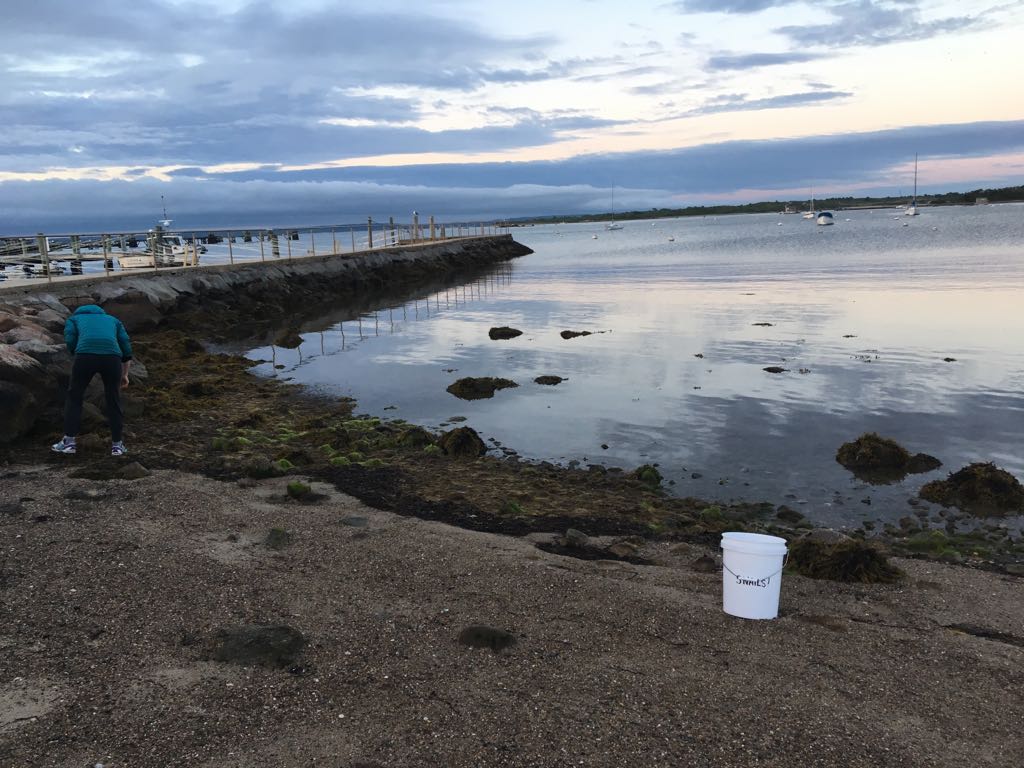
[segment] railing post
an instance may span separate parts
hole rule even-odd
[[[368,217],[368,249],[373,250],[373,226],[372,217]]]
[[[336,232],[335,228],[332,228],[332,255],[337,254],[337,247],[338,249],[337,243]]]
[[[41,261],[47,276],[48,282],[52,282],[52,276],[49,265],[48,245],[46,236],[42,233],[37,233],[37,244],[40,254]],[[27,246],[24,240],[22,240],[23,252],[27,253]]]
[[[356,249],[356,245],[354,233],[354,227],[350,226],[351,243],[352,253],[355,253]]]
[[[111,239],[109,235],[102,235],[102,242],[104,270],[106,275],[109,276],[112,263],[110,257],[110,241]]]
[[[290,243],[291,243],[291,236],[290,232],[286,232],[287,256],[288,260],[292,260],[292,251]]]
[[[390,242],[391,245],[394,246],[398,245],[397,236],[395,229],[394,219],[392,215],[387,222],[389,222]]]
[[[229,263],[233,264],[233,249],[232,245],[233,237],[232,233],[229,231],[227,236],[227,240],[229,252]]]
[[[316,257],[315,242],[315,231],[311,229],[310,233],[311,237],[311,244],[312,256]]]
[[[432,214],[429,218],[429,235],[431,241],[435,240],[435,220]]]
[[[258,233],[258,238],[260,250],[260,258],[261,262],[265,262],[264,241],[264,234],[262,231]]]

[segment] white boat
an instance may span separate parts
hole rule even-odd
[[[816,215],[815,206],[814,207],[813,189],[811,189],[809,205],[809,210],[803,214],[803,218],[808,220],[815,219]]]
[[[605,225],[605,230],[612,231],[619,230],[623,229],[623,225],[613,220]],[[614,185],[612,191],[612,196],[611,209],[613,216],[615,212],[614,193]]]
[[[826,226],[834,224],[833,214],[827,211],[822,211],[818,213],[816,220],[816,224],[820,226]]]
[[[918,156],[916,153],[915,156],[914,192],[912,200],[906,207],[904,211],[904,216],[918,216],[916,194],[917,196],[917,183],[918,161]]]

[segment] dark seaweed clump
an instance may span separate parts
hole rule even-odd
[[[457,380],[446,388],[448,392],[461,399],[470,400],[491,398],[498,389],[518,387],[516,382],[504,378],[484,377],[475,378],[467,377]]]
[[[873,432],[863,434],[854,441],[845,443],[840,447],[836,455],[836,461],[851,471],[860,479],[874,483],[888,483],[900,481],[908,474],[931,471],[942,465],[935,457],[920,453],[912,455],[903,447],[893,440],[882,437]]]
[[[517,329],[505,326],[500,327],[491,327],[488,335],[491,340],[505,340],[514,338],[520,336],[523,332]]]
[[[968,513],[981,516],[1024,513],[1024,488],[1013,475],[989,463],[973,463],[953,473],[945,480],[938,480],[925,484],[919,492],[920,498],[947,506],[956,506]]]
[[[880,550],[868,543],[853,539],[843,539],[836,541],[821,541],[806,536],[791,544],[788,565],[793,571],[810,578],[862,583],[891,583],[901,579],[904,573],[888,562],[887,558]]]

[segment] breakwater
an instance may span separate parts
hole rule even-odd
[[[259,314],[285,317],[297,307],[329,301],[332,296],[499,262],[531,253],[530,249],[514,241],[508,234],[404,245],[354,254],[310,256],[263,263],[225,264],[83,278],[50,284],[38,283],[0,288],[0,414],[0,443],[9,443],[30,432],[39,417],[59,406],[67,385],[69,361],[62,337],[64,322],[71,311],[84,304],[96,304],[121,319],[130,333],[156,328],[172,316],[190,312],[248,315]],[[145,360],[137,360],[132,373],[138,380],[146,378]]]

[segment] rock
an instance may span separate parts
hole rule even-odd
[[[416,426],[410,426],[400,432],[397,439],[400,444],[418,448],[434,444],[434,436],[429,431],[422,427]]]
[[[17,326],[19,322],[18,318],[14,315],[4,312],[0,314],[0,334],[6,333],[6,332],[11,330]]]
[[[62,340],[60,336],[48,332],[41,327],[32,323],[22,320],[17,326],[3,334],[3,341],[10,345],[25,341],[34,341],[44,345],[52,345],[58,343]]]
[[[769,366],[762,369],[765,371],[774,374],[783,373],[789,370],[779,366]]]
[[[773,324],[769,322],[755,322],[757,323],[752,323],[753,326],[758,327],[773,327]]]
[[[95,432],[106,426],[107,422],[105,415],[98,406],[91,402],[84,402],[82,408],[82,414],[81,427],[83,432]]]
[[[459,427],[443,434],[437,443],[445,454],[457,458],[476,458],[485,454],[487,449],[485,444],[476,431],[469,427]]]
[[[286,329],[277,336],[274,340],[274,345],[289,349],[297,348],[302,344],[303,340],[297,329]]]
[[[43,365],[33,357],[16,348],[13,343],[0,344],[0,381],[12,382],[32,388],[38,387],[45,376]],[[51,346],[37,342],[30,342],[43,348]]]
[[[703,555],[695,560],[691,565],[691,567],[694,571],[702,573],[713,573],[719,571],[720,567],[717,563],[714,558],[708,555]]]
[[[606,549],[607,552],[619,558],[627,559],[636,557],[640,550],[640,546],[632,542],[626,540],[622,540],[609,545]]]
[[[798,511],[792,509],[782,504],[778,509],[776,513],[776,518],[784,522],[791,523],[798,523],[804,520],[804,515]]]
[[[63,334],[65,324],[67,315],[63,315],[51,308],[47,308],[38,313],[34,318],[35,323],[42,327],[46,331],[56,334]]]
[[[250,625],[240,627],[217,630],[210,643],[209,656],[216,661],[244,665],[257,665],[278,668],[284,668],[294,665],[307,641],[300,631],[286,625]]]
[[[502,327],[491,327],[488,334],[491,340],[505,340],[514,338],[522,335],[523,331],[506,326]]]
[[[918,492],[922,499],[947,506],[956,506],[966,513],[980,516],[1024,513],[1024,486],[1011,474],[990,463],[973,463],[949,475],[946,480],[936,480],[926,484]]]
[[[662,476],[655,466],[649,464],[645,464],[637,468],[632,474],[634,478],[651,487],[656,487],[661,484]]]
[[[935,457],[920,453],[913,456],[903,447],[891,439],[882,437],[875,433],[865,433],[852,442],[844,443],[837,452],[836,461],[854,473],[856,477],[872,484],[886,484],[900,481],[909,473],[928,472],[942,465]]]
[[[468,625],[458,635],[458,642],[463,645],[474,648],[489,648],[495,653],[499,653],[514,646],[517,641],[515,635],[506,630],[483,625]]]
[[[906,467],[908,472],[914,474],[929,472],[942,466],[942,462],[937,457],[922,453],[918,453],[911,457]]]
[[[37,403],[30,390],[25,386],[11,381],[0,379],[0,444],[9,443],[26,434],[36,421],[37,413]]]
[[[281,528],[272,528],[264,541],[265,546],[274,550],[281,550],[291,544],[293,540],[292,534],[286,530]]]
[[[162,313],[148,294],[136,289],[128,289],[108,299],[102,301],[100,305],[107,313],[116,317],[121,321],[129,333],[157,326],[163,319]]]
[[[568,528],[561,538],[563,546],[575,548],[584,548],[588,546],[589,538],[585,533],[574,528]]]
[[[504,378],[484,377],[466,377],[456,381],[446,388],[449,393],[461,399],[470,400],[492,398],[496,390],[519,387],[516,382]]]
[[[556,385],[565,380],[561,377],[553,375],[543,375],[534,379],[535,383],[542,385]]]
[[[584,336],[588,336],[592,333],[588,331],[580,331],[564,330],[560,332],[561,339],[570,339],[579,337]]]
[[[150,476],[152,473],[138,462],[131,462],[125,466],[117,473],[117,477],[128,480],[135,480]]]

